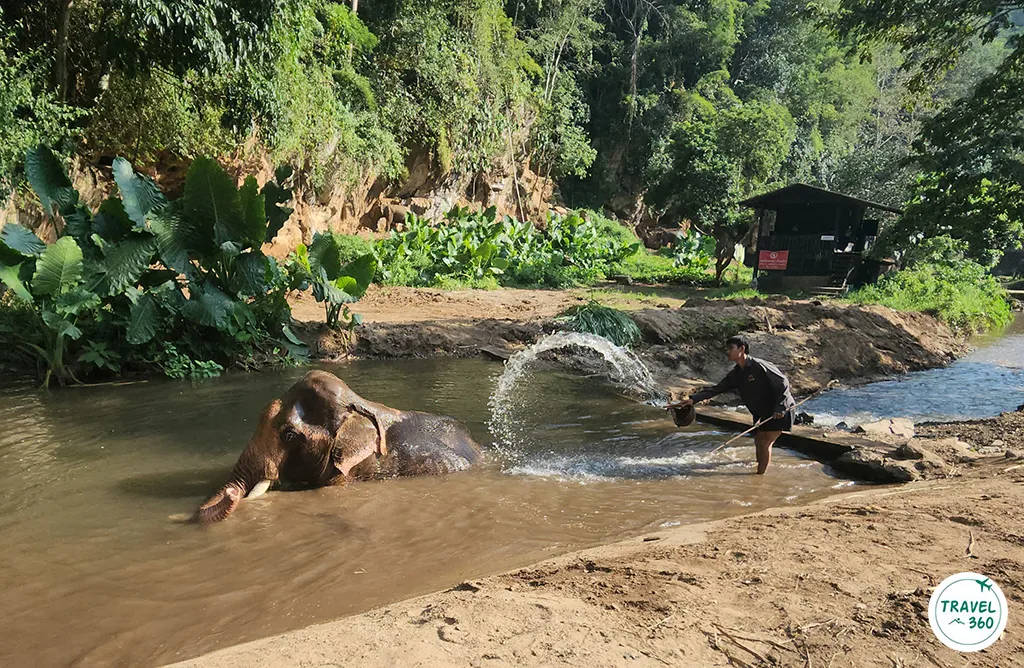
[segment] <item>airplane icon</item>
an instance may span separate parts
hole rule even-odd
[[[982,580],[975,580],[979,585],[983,593],[986,589],[992,592],[992,584],[988,578]]]

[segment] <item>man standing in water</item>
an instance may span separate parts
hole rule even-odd
[[[716,385],[696,393],[687,399],[668,406],[669,409],[691,405],[729,391],[737,391],[758,426],[755,430],[755,440],[758,474],[764,474],[770,462],[772,446],[783,431],[790,431],[794,423],[793,409],[796,403],[791,393],[789,380],[774,364],[751,356],[749,343],[744,337],[734,336],[725,341],[728,359],[737,365]]]

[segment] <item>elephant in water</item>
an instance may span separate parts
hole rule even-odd
[[[338,485],[354,480],[365,480],[407,475],[440,474],[464,469],[480,460],[480,448],[464,425],[451,418],[421,412],[396,410],[361,398],[336,376],[325,371],[309,371],[280,398],[264,407],[254,434],[234,467],[229,481],[197,511],[196,519],[203,523],[221,521],[234,511],[242,499],[259,497],[275,482],[311,486]]]

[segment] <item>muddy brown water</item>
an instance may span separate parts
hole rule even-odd
[[[354,363],[330,368],[362,395],[397,407],[449,414],[466,422],[488,452],[487,461],[474,469],[443,477],[399,479],[312,491],[276,492],[243,504],[227,522],[207,528],[181,522],[225,479],[250,434],[260,408],[301,375],[301,370],[235,376],[198,383],[169,381],[46,392],[24,387],[0,389],[0,590],[3,594],[0,666],[158,666],[245,641],[358,612],[563,553],[656,529],[820,498],[852,483],[834,477],[823,465],[780,449],[768,477],[752,476],[753,449],[747,439],[710,457],[709,451],[729,436],[695,425],[679,432],[659,409],[633,402],[592,380],[542,373],[523,385],[522,442],[514,451],[499,452],[489,445],[487,400],[502,365],[478,359]]]

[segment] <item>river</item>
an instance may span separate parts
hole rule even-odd
[[[777,450],[769,476],[754,476],[749,438],[710,457],[709,451],[730,436],[696,425],[678,431],[662,410],[627,399],[595,381],[547,372],[534,374],[517,388],[520,441],[514,451],[494,449],[488,430],[488,399],[503,366],[484,360],[443,359],[414,361],[364,361],[330,368],[365,397],[397,407],[449,414],[465,422],[485,447],[485,464],[444,477],[407,478],[302,492],[274,492],[243,504],[227,522],[205,528],[182,521],[225,479],[251,433],[260,408],[298,378],[303,369],[231,376],[200,382],[158,380],[140,384],[44,391],[29,387],[0,388],[0,576],[4,614],[0,666],[156,666],[248,640],[343,616],[562,553],[624,538],[661,527],[725,517],[777,505],[805,503],[853,483],[834,477],[822,464]]]

